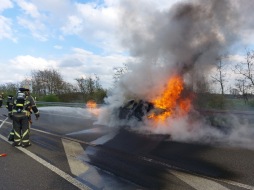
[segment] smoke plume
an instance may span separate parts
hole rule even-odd
[[[128,95],[133,94],[141,98],[152,96],[156,96],[155,92],[160,92],[168,78],[175,73],[180,74],[184,77],[186,85],[191,87],[195,87],[195,82],[203,75],[211,69],[217,63],[217,59],[228,50],[238,37],[238,29],[239,17],[235,8],[231,1],[225,0],[207,0],[203,1],[198,1],[182,2],[174,5],[168,10],[160,11],[153,8],[141,0],[137,5],[136,1],[123,1],[122,8],[122,18],[123,20],[121,28],[123,43],[129,50],[137,61],[129,65],[130,74],[129,72],[120,83],[120,89]]]
[[[169,77],[175,74],[183,76],[185,86],[190,89],[194,90],[197,82],[209,73],[212,68],[216,65],[218,58],[230,50],[235,43],[239,41],[241,30],[247,27],[248,22],[243,23],[245,11],[248,9],[248,4],[253,2],[247,0],[243,7],[239,2],[231,0],[204,0],[180,1],[172,6],[168,9],[156,9],[152,4],[145,0],[123,0],[120,5],[121,19],[120,31],[122,43],[129,51],[134,60],[127,65],[128,71],[121,78],[118,84],[111,94],[106,100],[110,105],[101,116],[100,121],[111,125],[117,120],[110,113],[127,100],[133,98],[147,100],[153,99],[161,93]],[[169,119],[168,124],[179,127],[158,128],[153,132],[164,133],[169,133],[179,139],[184,138],[193,137],[193,134],[197,136],[202,136],[206,133],[213,134],[218,133],[210,129],[204,130],[199,130],[204,127],[202,119],[191,125],[195,126],[195,133],[186,133],[187,136],[182,136],[183,131],[191,131],[185,127],[190,126],[188,118],[182,118],[177,120]],[[219,132],[216,136],[221,136]],[[146,126],[150,125],[147,122]]]

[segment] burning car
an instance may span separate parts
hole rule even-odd
[[[140,121],[145,116],[150,119],[158,121],[165,121],[169,117],[174,117],[183,116],[189,113],[191,106],[191,102],[192,98],[189,96],[185,96],[184,89],[183,79],[179,76],[175,76],[170,78],[164,90],[160,95],[160,96],[155,98],[150,101],[140,100],[131,100],[119,108],[119,113],[118,115],[120,119],[125,119],[129,120],[130,119],[135,118]]]
[[[150,114],[155,112],[156,109],[153,104],[147,101],[141,100],[129,100],[128,102],[119,108],[119,115],[118,113],[119,119],[125,119],[129,120],[134,118],[138,120],[139,121],[141,121],[144,116],[150,117],[149,116]],[[162,112],[165,110],[161,109],[161,113]]]

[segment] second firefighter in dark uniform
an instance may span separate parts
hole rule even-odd
[[[8,117],[11,118],[12,116],[13,102],[13,96],[12,95],[8,95],[7,98],[6,107],[8,111]]]
[[[0,93],[0,109],[2,106],[4,97],[4,93]]]
[[[12,119],[12,115],[13,103],[13,97],[12,95],[8,95],[7,98],[6,108],[7,108],[8,112],[8,116],[11,120]],[[12,129],[9,135],[8,140],[10,141],[14,141],[14,130]]]
[[[31,111],[33,111],[37,119],[39,118],[39,111],[36,106],[35,102],[32,96],[31,96],[28,88],[20,88],[18,93],[14,100],[13,105],[12,115],[13,123],[14,137],[14,141],[13,145],[15,146],[19,146],[26,147],[31,145],[29,137],[30,133],[30,129]]]

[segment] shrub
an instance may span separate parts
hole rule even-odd
[[[59,102],[59,99],[57,95],[48,95],[44,97],[43,97],[42,101],[49,102]]]

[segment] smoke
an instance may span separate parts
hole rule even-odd
[[[250,22],[243,23],[242,11],[248,9],[248,5],[251,1],[246,0],[243,7],[239,2],[231,0],[204,0],[180,1],[167,9],[156,9],[152,3],[145,0],[123,0],[120,5],[121,19],[120,30],[122,45],[127,48],[134,59],[132,62],[127,64],[128,72],[123,75],[117,85],[106,100],[109,105],[102,112],[99,118],[99,123],[103,123],[109,125],[118,125],[116,116],[112,113],[127,100],[132,99],[140,99],[149,101],[160,95],[170,76],[175,74],[180,75],[184,78],[185,86],[190,89],[194,89],[197,82],[203,79],[215,66],[219,58],[230,50],[236,42],[239,42],[241,32],[243,28],[248,28]],[[209,134],[213,134],[212,136],[220,138],[225,137],[220,131],[213,129],[201,118],[191,124],[189,122],[190,115],[185,118],[169,118],[167,122],[167,127],[160,126],[151,131],[158,133],[168,133],[177,139],[199,139]],[[146,122],[146,128],[152,123]]]
[[[199,142],[221,146],[226,146],[241,147],[250,149],[254,150],[254,145],[253,147],[254,140],[253,138],[254,132],[253,115],[242,116],[233,114],[213,115],[214,119],[217,119],[216,123],[212,124],[207,122],[206,118],[202,117],[196,113],[198,115],[187,116],[179,118],[168,118],[166,123],[160,124],[155,127],[150,121],[146,121],[137,131],[144,133],[163,134],[170,134],[170,139],[177,141],[190,142]]]
[[[221,55],[225,54],[239,37],[239,12],[234,1],[222,0],[188,1],[182,1],[165,10],[155,9],[152,3],[145,1],[123,0],[121,3],[120,9],[122,21],[120,27],[121,40],[123,45],[127,48],[135,60],[127,65],[129,72],[124,75],[114,93],[116,99],[123,101],[130,97],[152,99],[161,92],[168,78],[175,73],[182,75],[185,80],[185,84],[191,88],[195,88],[195,84],[202,76],[207,74],[215,65]]]
[[[80,118],[91,119],[95,120],[96,119],[95,114],[88,109],[80,108],[63,107],[59,106],[55,106],[51,107],[40,107],[39,110],[44,112],[44,114],[49,114],[55,116],[53,115],[59,116],[63,116],[69,118],[67,117],[74,118]]]

